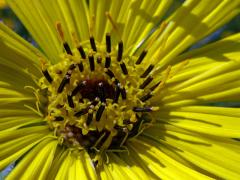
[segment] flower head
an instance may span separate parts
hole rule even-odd
[[[7,178],[12,179],[120,179],[175,179],[181,177],[188,179],[213,178],[235,179],[240,177],[238,163],[239,142],[233,139],[240,136],[239,115],[239,108],[217,107],[217,103],[239,101],[240,34],[234,35],[205,47],[183,53],[187,48],[225,23],[238,14],[240,1],[204,1],[186,0],[169,18],[164,16],[171,5],[171,1],[161,1],[155,0],[147,1],[82,1],[78,0],[64,1],[43,1],[38,0],[28,3],[24,0],[8,0],[9,4],[31,33],[41,48],[42,52],[36,49],[1,24],[0,29],[1,56],[0,87],[1,98],[0,123],[0,170],[16,160],[16,165]]]

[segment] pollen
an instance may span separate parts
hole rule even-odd
[[[56,24],[62,41],[64,52],[61,61],[54,65],[43,63],[42,68],[43,77],[40,80],[41,89],[47,89],[48,107],[46,113],[46,120],[51,128],[62,144],[70,148],[85,149],[92,155],[93,159],[97,157],[102,153],[106,151],[121,150],[128,140],[139,135],[145,127],[152,123],[151,112],[160,110],[159,108],[151,105],[150,99],[154,96],[154,91],[161,83],[155,81],[151,73],[155,66],[151,66],[145,69],[141,64],[147,53],[146,49],[137,57],[124,54],[124,43],[121,41],[115,45],[111,42],[111,33],[106,33],[105,43],[100,43],[95,40],[93,36],[89,36],[89,40],[71,49],[69,45],[64,39],[64,35],[60,24]],[[144,72],[143,74],[138,72]]]

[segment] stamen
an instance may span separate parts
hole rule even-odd
[[[56,28],[60,37],[63,43],[65,41],[64,38],[64,33],[62,27],[61,22],[56,22]]]
[[[91,108],[88,112],[87,120],[86,121],[86,125],[89,126],[93,119],[93,111]]]
[[[74,108],[74,103],[71,95],[68,95],[67,97],[69,106],[72,108]]]
[[[104,69],[105,72],[111,79],[115,77],[114,73],[109,69]]]
[[[92,71],[96,70],[95,69],[94,56],[93,55],[89,55],[88,57],[90,65],[90,70]]]
[[[49,83],[52,83],[53,80],[49,73],[47,69],[45,70],[42,71],[42,72],[45,77]]]
[[[160,85],[161,81],[160,82],[150,88],[151,92],[152,91],[158,87]]]
[[[73,70],[77,67],[76,66],[75,64],[71,64],[69,68],[69,70]]]
[[[131,124],[131,121],[129,119],[125,119],[124,121],[123,119],[123,124],[127,124],[125,125]]]
[[[120,37],[120,36],[117,26],[114,21],[110,13],[109,12],[105,12],[106,17],[108,18],[113,28],[117,33],[118,36]]]
[[[62,73],[62,71],[60,70],[56,70],[56,74],[61,75]]]
[[[79,117],[86,114],[87,112],[88,114],[88,108],[84,108],[86,109],[83,109],[74,114],[75,117]]]
[[[123,49],[123,43],[121,40],[118,44],[118,53],[117,60],[119,63],[122,59]]]
[[[111,37],[109,33],[106,35],[106,49],[107,53],[111,53]]]
[[[91,49],[92,47],[93,51],[97,52],[97,49],[94,37],[92,35],[90,38]]]
[[[140,98],[141,101],[144,102],[148,100],[153,96],[151,92],[147,94]]]
[[[65,119],[61,116],[57,116],[57,118],[56,116],[54,120],[57,121],[63,121]]]
[[[104,87],[102,82],[101,81],[98,85],[98,91],[100,98],[101,102],[106,102],[105,92]]]
[[[96,114],[96,121],[99,122],[103,113],[105,109],[105,104],[101,104],[101,105],[98,110]]]
[[[73,54],[70,47],[69,46],[67,42],[64,42],[63,44],[64,48],[67,53],[67,54],[72,55],[73,55]]]
[[[124,62],[123,61],[120,65],[121,68],[124,75],[128,75],[128,71],[126,66]]]
[[[120,82],[119,80],[115,78],[114,83],[116,84],[114,85],[118,85]]]
[[[86,86],[86,81],[85,81],[81,82],[81,83],[76,86],[78,87],[74,87],[76,88],[72,91],[72,96],[75,96],[82,88]]]
[[[61,23],[60,22],[56,22],[56,28],[61,39],[63,43],[63,46],[64,48],[67,53],[68,54],[73,55],[71,49],[68,44],[65,40],[64,38],[64,34]]]
[[[153,79],[153,77],[149,76],[139,87],[140,89],[144,89],[148,84],[150,84]]]
[[[133,111],[136,112],[149,112],[153,111],[153,107],[133,107]]]
[[[144,119],[139,117],[137,114],[137,119],[138,119],[136,123],[135,123],[133,127],[129,133],[128,137],[131,138],[137,135],[138,135],[140,126],[143,124]]]
[[[100,101],[99,97],[97,97],[92,101],[91,102],[91,106],[89,107],[94,108],[94,106],[96,106]]]
[[[62,92],[66,84],[68,84],[70,81],[71,73],[73,72],[70,71],[68,72],[67,73],[63,79],[60,84],[57,92],[60,93]]]
[[[78,65],[79,71],[82,72],[84,71],[84,67],[82,62],[81,61]]]
[[[94,34],[95,23],[96,19],[95,20],[95,15],[92,15],[90,18],[89,28],[89,32],[91,36]]]
[[[140,77],[142,78],[146,78],[153,69],[154,67],[154,65],[149,65],[149,66],[145,71]]]
[[[127,90],[123,87],[122,89],[121,87],[121,95],[123,100],[125,100],[127,96],[126,91]]]
[[[113,103],[118,103],[118,101],[121,91],[121,90],[119,82],[116,87],[115,93],[114,96]]]
[[[77,48],[82,58],[82,59],[86,59],[86,55],[84,50],[82,46],[80,46]]]
[[[61,104],[57,104],[56,108],[57,107],[59,109],[64,107],[65,106]]]
[[[105,64],[105,68],[109,68],[111,64],[111,57],[108,55],[107,54]]]
[[[97,58],[97,63],[100,64],[101,64],[102,60],[102,58],[103,57],[99,56]]]
[[[146,55],[148,51],[147,50],[143,50],[135,64],[138,65],[142,62]]]

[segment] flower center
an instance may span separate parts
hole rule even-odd
[[[152,91],[160,84],[152,82],[153,78],[149,74],[154,67],[150,67],[144,70],[140,64],[148,51],[144,51],[139,57],[131,57],[123,54],[123,43],[119,42],[115,47],[111,47],[111,36],[107,34],[105,43],[101,44],[95,41],[92,36],[88,42],[84,42],[72,50],[66,42],[62,42],[66,53],[62,56],[62,60],[58,63],[54,65],[50,65],[43,63],[42,71],[44,76],[40,81],[41,89],[47,89],[48,103],[46,119],[49,125],[59,139],[61,144],[66,145],[67,147],[87,150],[94,158],[100,154],[107,151],[118,151],[124,149],[125,142],[137,135],[152,122],[149,112],[159,109],[156,107],[151,107],[149,99],[153,96]],[[144,73],[139,76],[139,71]]]

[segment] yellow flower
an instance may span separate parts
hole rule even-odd
[[[74,0],[51,0],[47,1],[35,0],[7,0],[10,6],[25,25],[41,48],[42,52],[32,46],[2,24],[0,24],[0,164],[0,171],[16,160],[16,165],[6,179],[158,179],[240,179],[240,145],[236,138],[240,138],[240,108],[216,106],[223,102],[239,102],[240,98],[240,33],[201,48],[188,52],[184,51],[196,42],[212,32],[239,13],[240,0],[186,0],[173,14],[166,18],[165,14],[171,6],[171,0],[145,0],[92,0],[88,1]]]

